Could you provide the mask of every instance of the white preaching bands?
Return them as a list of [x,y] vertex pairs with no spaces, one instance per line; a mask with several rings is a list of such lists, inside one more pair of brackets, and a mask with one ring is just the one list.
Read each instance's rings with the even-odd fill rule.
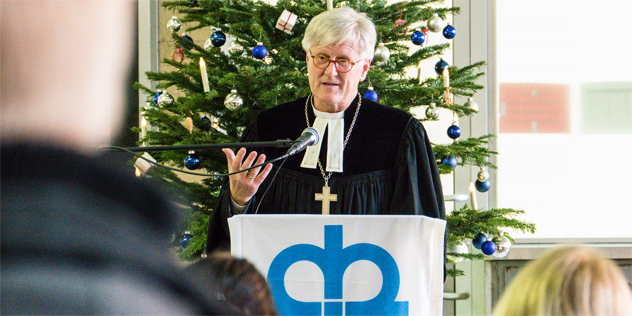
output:
[[[342,172],[343,165],[342,161],[343,153],[344,125],[344,112],[330,113],[319,111],[312,107],[316,117],[312,127],[318,130],[319,135],[325,135],[325,131],[329,128],[328,139],[326,167],[326,172]],[[319,155],[323,141],[319,141],[316,145],[308,146],[300,167],[313,169],[317,169]]]

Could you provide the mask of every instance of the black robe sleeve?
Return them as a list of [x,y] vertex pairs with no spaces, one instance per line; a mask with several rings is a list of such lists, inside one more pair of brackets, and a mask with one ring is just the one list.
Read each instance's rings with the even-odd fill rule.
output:
[[446,216],[440,177],[432,147],[424,127],[418,120],[411,118],[406,129],[402,136],[396,162],[396,177],[392,201],[389,209],[391,214],[401,214],[422,215],[445,220]]
[[[422,124],[417,120],[412,118],[402,137],[396,163],[397,176],[396,176],[394,193],[390,208],[391,214],[407,214],[407,210],[412,210],[414,215],[423,215],[439,219],[446,220],[445,207],[440,176],[430,141]],[[446,270],[447,242],[447,230],[444,234],[444,282],[447,276]]]

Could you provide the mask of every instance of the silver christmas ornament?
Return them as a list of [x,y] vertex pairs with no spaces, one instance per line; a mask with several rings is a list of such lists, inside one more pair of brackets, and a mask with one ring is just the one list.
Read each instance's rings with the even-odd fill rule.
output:
[[232,41],[228,48],[228,50],[229,54],[235,57],[238,56],[242,55],[244,51],[244,47],[241,45],[236,41]]
[[467,245],[463,242],[460,243],[455,245],[453,244],[449,244],[447,248],[447,252],[449,257],[455,262],[461,262],[465,260],[464,258],[451,255],[449,254],[469,254],[469,249]]
[[435,33],[442,31],[443,27],[443,20],[435,13],[432,18],[428,21],[427,26],[429,30]]
[[181,29],[181,25],[182,25],[180,21],[176,16],[172,16],[172,18],[168,21],[167,26],[168,29],[172,32],[177,32]]
[[508,238],[503,235],[503,236],[496,238],[492,239],[496,245],[496,250],[492,255],[497,258],[503,258],[507,256],[509,252],[511,247],[511,243]]
[[174,100],[172,96],[164,90],[163,89],[163,93],[158,97],[158,106],[160,107],[169,106],[173,104]]
[[236,89],[232,89],[230,94],[227,95],[225,99],[224,104],[228,109],[235,109],[241,107],[243,104],[243,98],[237,94],[237,90]]
[[379,43],[377,48],[375,49],[374,56],[374,60],[378,65],[387,62],[390,56],[390,52],[388,48],[382,43]]
[[430,106],[426,109],[425,114],[428,119],[434,120],[438,120],[439,118],[439,109],[437,108],[435,103],[430,103]]
[[477,103],[471,97],[467,99],[469,100],[467,101],[466,101],[464,105],[470,109],[475,112],[477,112],[479,111],[479,107]]
[[483,182],[489,179],[489,173],[483,168],[482,168],[477,175],[478,180],[482,182]]

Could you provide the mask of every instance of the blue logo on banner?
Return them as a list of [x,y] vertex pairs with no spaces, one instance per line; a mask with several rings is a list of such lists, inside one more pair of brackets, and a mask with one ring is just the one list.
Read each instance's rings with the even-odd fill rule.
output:
[[[395,301],[400,285],[400,279],[399,270],[393,257],[385,250],[377,245],[365,243],[358,243],[342,249],[342,225],[325,225],[325,249],[309,244],[299,244],[288,247],[279,253],[274,259],[269,267],[268,278],[277,307],[281,315],[323,315],[328,316],[343,315],[343,275],[347,268],[353,263],[360,260],[366,260],[374,263],[380,270],[382,274],[382,288],[376,297],[366,301],[356,301],[344,302],[344,314],[349,316],[356,315],[408,315],[408,301]],[[322,310],[323,303],[298,301],[289,296],[285,287],[285,273],[293,264],[301,261],[309,261],[317,265],[323,273],[325,285],[324,290],[324,300],[340,300],[340,301],[324,301],[324,314]]]

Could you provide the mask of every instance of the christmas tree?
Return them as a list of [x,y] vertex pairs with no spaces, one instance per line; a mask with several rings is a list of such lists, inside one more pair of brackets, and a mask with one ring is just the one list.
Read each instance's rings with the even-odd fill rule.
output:
[[[152,127],[140,141],[151,146],[232,143],[237,142],[245,128],[260,111],[307,95],[310,91],[306,73],[305,52],[300,43],[309,20],[328,8],[324,1],[277,1],[275,5],[261,1],[229,0],[184,1],[164,1],[163,7],[178,13],[166,26],[172,31],[174,50],[172,57],[162,60],[174,70],[147,73],[148,78],[157,83],[155,89],[136,84],[148,97],[148,105],[142,114]],[[446,127],[453,142],[449,144],[432,144],[441,174],[451,174],[456,166],[474,165],[481,169],[476,189],[487,191],[490,185],[486,169],[495,167],[487,158],[498,153],[488,150],[487,144],[493,134],[460,140],[459,117],[476,115],[478,108],[473,100],[460,104],[454,103],[455,97],[470,97],[483,87],[476,82],[484,75],[482,61],[463,67],[450,66],[442,59],[435,63],[451,44],[427,45],[428,37],[441,36],[449,39],[455,37],[456,29],[444,21],[449,15],[458,14],[459,8],[438,6],[442,1],[403,1],[390,4],[379,0],[353,0],[349,1],[333,1],[332,7],[348,6],[366,14],[377,26],[378,44],[368,77],[358,88],[364,96],[409,112],[424,110],[421,121],[436,120],[439,108],[453,112],[454,124]],[[467,205],[448,214],[448,260],[454,262],[462,258],[483,259],[483,254],[469,254],[455,246],[474,238],[474,244],[489,254],[498,246],[498,254],[506,253],[512,239],[503,230],[510,228],[534,232],[534,225],[513,219],[523,211],[508,209],[480,210]],[[152,171],[152,178],[165,179],[189,193],[193,202],[187,211],[189,216],[181,231],[189,232],[181,239],[182,257],[186,259],[199,258],[205,247],[208,220],[222,184],[222,178],[210,176],[198,181],[185,181],[169,170]],[[207,174],[227,172],[226,159],[220,150],[198,150],[194,152],[170,151],[152,152],[152,156],[160,163]],[[197,45],[186,32],[208,29],[209,39],[202,45]],[[437,75],[424,79],[419,69],[422,62],[432,63]],[[494,242],[483,246],[483,234]],[[450,275],[460,275],[460,271],[452,269]]]

